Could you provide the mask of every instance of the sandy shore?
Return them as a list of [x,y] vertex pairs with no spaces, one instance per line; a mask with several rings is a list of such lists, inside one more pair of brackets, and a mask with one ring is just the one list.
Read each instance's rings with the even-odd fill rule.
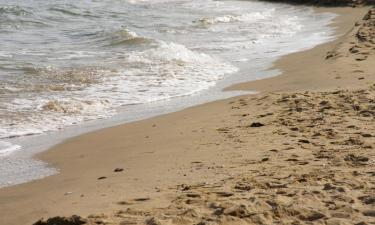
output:
[[[361,20],[369,8],[320,8],[340,14],[334,24],[340,37],[335,41],[321,45],[311,50],[289,55],[279,60],[275,66],[283,71],[283,76],[237,85],[229,89],[248,89],[261,91],[259,95],[238,97],[193,107],[182,111],[146,120],[105,129],[71,139],[38,156],[61,170],[60,174],[36,181],[0,190],[0,225],[30,225],[43,217],[80,215],[89,224],[276,224],[368,224],[375,223],[375,175],[373,170],[375,162],[374,142],[375,88],[374,47],[366,38],[372,35]],[[358,21],[362,22],[357,26],[353,25]],[[364,33],[363,39],[358,33]]]

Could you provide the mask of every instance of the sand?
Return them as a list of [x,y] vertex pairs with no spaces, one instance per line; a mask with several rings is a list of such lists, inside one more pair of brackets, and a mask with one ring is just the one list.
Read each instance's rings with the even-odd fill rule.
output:
[[[59,174],[36,181],[7,188],[0,189],[0,225],[11,225],[32,224],[43,217],[80,215],[69,219],[71,224],[118,224],[308,224],[373,224],[375,220],[375,174],[373,169],[375,162],[375,128],[374,124],[375,108],[375,79],[373,33],[371,20],[361,21],[369,8],[319,8],[340,14],[335,23],[340,38],[332,42],[318,46],[313,49],[285,56],[276,63],[275,67],[283,71],[282,76],[236,85],[228,89],[248,89],[261,91],[256,95],[242,96],[201,105],[178,112],[97,131],[73,138],[36,157],[61,170]],[[355,27],[355,21],[361,22]]]

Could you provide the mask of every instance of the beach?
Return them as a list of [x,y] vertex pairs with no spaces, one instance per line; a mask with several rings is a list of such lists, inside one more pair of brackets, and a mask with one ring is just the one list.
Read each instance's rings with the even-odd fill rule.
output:
[[88,133],[68,140],[36,156],[59,170],[58,174],[27,183],[0,189],[0,224],[13,225],[32,224],[42,218],[79,215],[65,220],[77,221],[65,224],[274,224],[371,224],[375,222],[374,170],[374,119],[375,73],[373,63],[375,59],[374,40],[375,11],[362,21],[369,7],[348,8],[321,8],[315,10],[333,12],[339,15],[334,22],[338,39],[302,52],[294,53],[283,57],[275,63],[274,67],[282,71],[282,75],[232,86],[229,90],[257,90],[259,94],[242,96],[213,102],[189,108],[182,111]]

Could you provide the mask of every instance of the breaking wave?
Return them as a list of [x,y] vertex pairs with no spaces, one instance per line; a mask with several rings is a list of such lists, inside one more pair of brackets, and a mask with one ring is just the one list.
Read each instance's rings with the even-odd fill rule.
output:
[[214,17],[204,17],[194,21],[195,23],[199,23],[207,25],[211,25],[221,23],[242,22],[254,22],[265,19],[272,16],[272,14],[275,9],[270,9],[270,10],[260,13],[262,12],[257,12],[240,15],[226,15]]

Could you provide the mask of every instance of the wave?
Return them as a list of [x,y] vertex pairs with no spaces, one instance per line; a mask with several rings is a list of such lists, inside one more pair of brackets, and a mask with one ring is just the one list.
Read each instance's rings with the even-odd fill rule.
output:
[[148,50],[140,52],[135,52],[129,55],[128,60],[135,62],[147,62],[147,63],[151,62],[164,61],[171,62],[176,61],[188,63],[188,62],[193,63],[216,63],[216,61],[210,56],[206,54],[192,51],[183,45],[171,42],[170,43],[159,41],[157,48],[152,48]]
[[[143,90],[146,88],[146,92],[139,94],[138,98],[142,99],[145,94],[151,96],[157,93],[164,98],[168,98],[186,95],[190,95],[194,93],[208,88],[212,86],[226,74],[236,72],[237,68],[229,63],[225,63],[218,59],[203,53],[191,50],[185,46],[177,43],[159,41],[157,46],[147,50],[138,52],[132,52],[128,54],[125,59],[128,67],[123,73],[137,84],[141,84]],[[131,86],[135,84],[127,84],[123,86]]]
[[[2,105],[8,112],[1,121],[0,130],[0,138],[12,138],[37,134],[40,134],[49,131],[55,131],[67,126],[80,123],[84,121],[103,118],[113,115],[109,102],[106,100],[96,99],[92,96],[78,98],[80,97],[69,97],[69,92],[58,95],[59,94],[52,95],[46,91],[39,97],[30,99],[20,97]],[[5,145],[0,145],[0,151],[6,147]],[[87,99],[92,97],[92,100]]]
[[0,17],[2,17],[6,15],[22,16],[29,15],[33,15],[31,14],[33,13],[25,8],[15,5],[10,5],[6,6],[0,6]]
[[20,150],[21,148],[21,146],[10,143],[11,142],[0,141],[0,158],[8,155],[14,152],[15,151]]
[[[57,7],[53,7],[49,8],[50,11],[57,12],[66,15],[76,17],[87,17],[98,18],[99,16],[94,15],[89,11],[86,10],[84,11],[78,9],[72,5],[64,5],[65,8]],[[69,7],[69,9],[67,8],[65,7]]]
[[[215,85],[218,80],[222,79],[225,74],[237,71],[236,67],[203,53],[193,51],[183,45],[158,41],[154,47],[143,51],[134,51],[125,54],[122,68],[111,70],[100,68],[79,68],[66,70],[52,69],[26,68],[31,78],[26,80],[33,79],[33,84],[20,83],[16,86],[3,86],[4,91],[16,98],[10,98],[12,101],[0,104],[0,118],[4,108],[4,120],[0,120],[0,137],[4,138],[43,133],[49,131],[57,130],[67,126],[89,120],[109,117],[116,113],[116,108],[121,106],[163,100],[179,96],[190,95]],[[126,35],[137,36],[126,31]]]
[[110,43],[106,46],[109,46],[128,45],[135,45],[151,43],[153,42],[153,39],[140,36],[135,32],[128,29],[122,29],[122,30],[114,32],[108,35],[109,37],[104,40],[105,41]]
[[[147,65],[148,69],[142,73],[156,78],[167,79],[164,77],[170,77],[174,79],[187,80],[199,83],[200,80],[204,86],[211,82],[215,83],[214,81],[221,79],[224,74],[237,71],[237,68],[230,64],[222,62],[222,61],[204,53],[193,51],[183,45],[171,42],[170,43],[159,41],[158,46],[144,51],[127,54],[126,60],[128,64],[130,63],[132,68],[143,68]],[[198,84],[197,89],[200,89]]]
[[65,114],[78,114],[87,113],[87,112],[96,110],[100,107],[102,107],[109,103],[108,101],[96,101],[72,99],[65,99],[59,100],[53,99],[55,100],[43,101],[42,101],[39,108],[43,111],[50,112],[55,112]]
[[211,25],[221,23],[242,22],[253,22],[265,19],[271,16],[275,9],[271,9],[267,11],[262,13],[257,12],[240,15],[226,15],[214,17],[204,17],[194,21],[192,22],[196,23],[200,23],[206,25]]
[[90,36],[94,36],[87,42],[90,44],[95,46],[100,45],[104,47],[115,47],[123,45],[130,45],[128,46],[137,45],[150,44],[154,42],[155,42],[153,38],[144,37],[131,30],[126,28],[123,28],[118,30],[112,31],[101,31],[96,33]]
[[17,29],[23,26],[44,27],[48,25],[43,21],[36,17],[35,16],[32,11],[26,8],[18,6],[4,6],[0,7],[0,28],[17,28]]

